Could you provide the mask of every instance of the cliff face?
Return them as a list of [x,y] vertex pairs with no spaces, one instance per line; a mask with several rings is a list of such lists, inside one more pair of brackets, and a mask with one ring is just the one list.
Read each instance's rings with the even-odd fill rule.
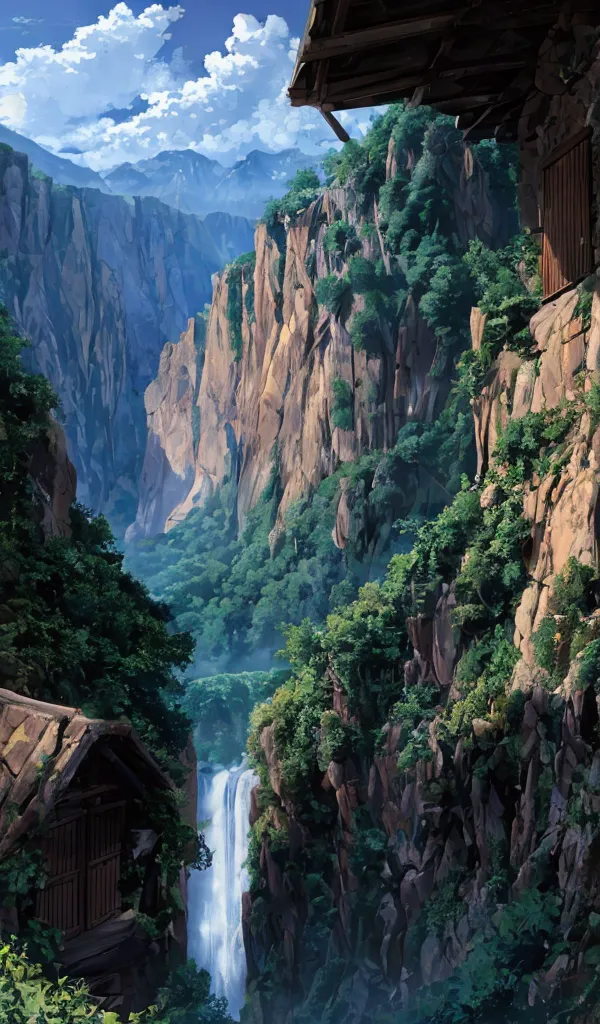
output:
[[[471,502],[486,530],[497,525],[480,548],[474,527],[454,550],[461,518],[441,517],[418,541],[413,555],[422,569],[423,549],[434,555],[434,572],[424,600],[413,585],[411,612],[403,604],[392,635],[400,648],[405,623],[408,659],[394,651],[382,660],[386,631],[369,633],[364,621],[377,610],[377,595],[367,594],[354,619],[341,615],[315,640],[315,655],[297,688],[281,694],[257,721],[252,743],[263,778],[254,800],[254,880],[243,911],[250,972],[249,1021],[344,1020],[356,1024],[389,1019],[535,1021],[566,1019],[589,1024],[597,1019],[600,891],[598,860],[600,797],[600,636],[598,546],[600,458],[600,287],[597,273],[545,304],[531,321],[527,341],[503,345],[472,399],[479,475],[457,506],[465,511]],[[524,113],[525,184],[531,192],[541,160],[583,123],[592,128],[594,195],[600,185],[597,102],[600,63],[597,44],[592,67],[538,100],[544,115],[534,134],[536,110]],[[302,716],[311,705],[300,690],[323,673],[315,730],[326,757],[310,762],[307,743],[293,746],[285,727],[302,729]],[[369,704],[356,698],[391,685],[399,700],[368,753]],[[481,351],[486,319],[477,308],[471,316],[473,350]],[[300,769],[307,800],[295,780],[290,752],[307,760]],[[595,209],[595,266],[600,264],[600,222]],[[361,656],[353,654],[365,634],[376,641]],[[500,594],[510,579],[518,582],[504,608]],[[294,723],[285,717],[285,700],[294,705]],[[401,562],[396,579],[412,569]],[[496,654],[486,662],[486,643]],[[502,584],[497,564],[507,570]]]
[[[169,512],[165,501],[164,521],[167,526],[180,519],[231,476],[237,479],[237,508],[240,524],[261,496],[276,461],[282,490],[279,525],[287,508],[302,495],[309,493],[342,463],[352,461],[371,450],[385,450],[393,445],[399,429],[409,420],[429,422],[441,411],[449,388],[442,346],[410,298],[401,325],[390,321],[377,354],[353,346],[350,335],[352,315],[330,312],[316,301],[318,284],[333,276],[341,281],[347,277],[351,255],[363,255],[374,265],[380,260],[390,275],[389,257],[378,229],[377,206],[365,210],[352,189],[333,188],[296,218],[294,224],[259,225],[255,238],[256,258],[254,266],[232,267],[217,279],[207,329],[205,362],[197,400],[200,436],[193,459],[177,470],[180,480],[194,478],[186,496]],[[486,175],[471,153],[442,150],[434,158],[436,180],[449,193],[456,230],[464,244],[477,236],[490,245],[501,243],[508,228],[506,212],[495,207],[490,197]],[[339,221],[355,242],[343,252],[332,253],[323,246],[326,235]],[[135,534],[158,526],[148,511],[153,500],[151,487],[142,486]],[[390,182],[412,157],[391,140],[386,174]],[[151,427],[151,451],[170,449],[168,434],[156,434]],[[347,393],[345,421],[336,414],[336,387]],[[354,296],[352,316],[364,308],[364,297]],[[192,410],[186,408],[189,433]],[[237,323],[232,322],[232,309],[236,309]]]
[[[569,644],[559,647],[565,616],[556,616],[558,676],[537,665],[532,636],[549,612],[557,578],[573,557],[583,566],[596,566],[600,427],[581,403],[561,457],[562,467],[532,478],[525,488],[523,512],[532,530],[524,548],[530,580],[516,609],[514,643],[521,656],[507,685],[510,725],[497,703],[497,715],[472,710],[469,731],[453,741],[435,718],[424,738],[425,748],[408,771],[398,760],[407,739],[398,719],[385,723],[381,748],[373,758],[336,754],[313,790],[324,814],[310,823],[285,790],[275,726],[264,727],[259,737],[273,795],[266,825],[259,789],[252,823],[260,822],[259,882],[244,904],[245,935],[251,974],[249,1020],[289,1021],[300,1005],[309,1014],[324,1005],[355,1023],[371,1021],[377,1006],[408,1011],[425,988],[461,979],[445,991],[482,998],[512,940],[510,916],[505,917],[500,940],[496,929],[507,900],[521,901],[532,921],[546,900],[550,916],[542,927],[554,940],[528,954],[530,981],[523,998],[535,1015],[555,996],[576,998],[593,980],[596,933],[586,923],[600,908],[600,877],[597,859],[600,763],[597,684],[581,675],[584,652],[569,656]],[[579,293],[570,291],[545,307],[531,324],[535,350],[530,361],[505,352],[490,371],[474,411],[480,444],[492,460],[498,419],[505,425],[541,408],[553,409],[588,392],[600,371],[600,288],[595,288],[591,321],[584,324],[575,311]],[[455,669],[468,640],[456,626],[454,588],[442,585],[431,610],[406,621],[413,654],[404,667],[405,686],[435,687],[440,704],[462,695]],[[331,915],[321,934],[311,866],[298,875],[296,864],[313,865],[319,848],[330,851],[334,865],[324,868],[318,896]],[[343,684],[330,669],[333,686],[331,710],[348,729],[360,728],[361,714],[351,713]],[[370,869],[358,871],[356,848],[366,821],[376,844]],[[273,998],[263,995],[261,983],[269,955],[278,958],[281,981]],[[491,952],[474,967],[456,974],[483,939]],[[598,610],[581,616],[581,627],[592,638],[598,636]],[[491,507],[496,499],[492,484],[481,491],[481,505]],[[325,966],[314,950],[322,940]],[[336,822],[328,832],[326,807]],[[528,926],[520,923],[522,942]]]
[[152,199],[130,201],[91,190],[54,186],[51,180],[33,173],[26,157],[10,151],[0,153],[0,294],[19,330],[30,342],[28,362],[50,380],[61,400],[61,411],[70,453],[77,470],[81,502],[107,514],[118,533],[134,518],[138,480],[147,436],[142,393],[155,375],[164,341],[178,336],[191,314],[203,309],[211,294],[211,277],[234,253],[248,248],[251,240],[250,223],[230,218],[214,223],[215,234],[197,217],[182,215]]

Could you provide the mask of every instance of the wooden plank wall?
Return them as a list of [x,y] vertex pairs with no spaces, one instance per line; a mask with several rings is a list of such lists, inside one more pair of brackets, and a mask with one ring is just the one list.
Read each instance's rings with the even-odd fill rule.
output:
[[576,136],[549,156],[543,167],[543,245],[542,260],[543,298],[547,300],[592,272],[591,218],[591,150],[590,135],[587,131]]
[[62,821],[50,829],[42,844],[48,871],[46,887],[37,893],[36,918],[61,931],[65,938],[70,938],[101,923],[121,911],[121,898],[119,887],[123,834],[125,818],[125,802],[79,812],[67,821]]

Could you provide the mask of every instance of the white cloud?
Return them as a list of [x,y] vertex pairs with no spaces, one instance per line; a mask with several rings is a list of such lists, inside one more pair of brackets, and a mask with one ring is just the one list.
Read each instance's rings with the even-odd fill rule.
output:
[[[118,3],[106,17],[100,17],[95,25],[79,28],[60,51],[48,46],[17,50],[15,61],[0,66],[0,120],[58,153],[65,148],[82,154],[74,159],[100,170],[127,160],[135,161],[168,149],[190,148],[229,163],[255,148],[276,151],[297,145],[310,154],[324,151],[334,142],[328,127],[315,110],[291,108],[286,94],[298,45],[283,18],[271,14],[263,24],[251,15],[239,14],[234,18],[232,34],[225,42],[224,52],[214,51],[205,58],[205,74],[194,80],[178,51],[169,64],[158,56],[170,26],[184,15],[183,7],[153,4],[136,17],[125,3]],[[119,123],[110,116],[110,110],[127,108],[141,95],[149,108]],[[354,132],[368,127],[370,110],[341,115],[341,120]]]
[[24,25],[22,26],[41,24],[43,21],[43,19],[30,18],[22,16],[16,16],[12,18],[12,22],[18,25]]

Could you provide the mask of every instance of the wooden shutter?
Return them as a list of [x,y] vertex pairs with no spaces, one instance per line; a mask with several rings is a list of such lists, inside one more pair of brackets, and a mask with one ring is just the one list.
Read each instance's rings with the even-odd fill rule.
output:
[[549,298],[564,289],[573,285],[592,271],[591,222],[591,131],[585,130],[554,151],[543,164],[543,227],[544,231],[542,263],[544,299]]
[[84,828],[84,818],[81,814],[51,828],[42,843],[42,850],[46,859],[48,874],[47,886],[38,892],[36,906],[36,917],[51,927],[57,928],[68,938],[80,933],[84,927],[83,898],[83,857],[85,849]]
[[86,926],[89,930],[120,911],[121,903],[119,887],[125,804],[121,804],[95,808],[89,811],[87,823],[88,829],[87,860]]

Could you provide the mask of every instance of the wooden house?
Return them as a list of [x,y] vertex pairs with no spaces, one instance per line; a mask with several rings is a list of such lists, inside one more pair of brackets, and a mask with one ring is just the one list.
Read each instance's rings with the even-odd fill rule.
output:
[[317,107],[343,141],[348,136],[334,116],[337,111],[403,100],[414,106],[427,104],[456,118],[456,124],[464,133],[465,145],[489,135],[500,141],[518,141],[522,155],[521,212],[523,225],[543,235],[542,274],[545,300],[552,299],[590,274],[600,264],[596,197],[599,192],[599,51],[600,3],[596,0],[535,0],[519,3],[507,0],[313,0],[289,91],[292,105]]
[[123,911],[122,875],[133,865],[140,865],[143,884],[135,910],[152,917],[160,902],[160,872],[156,859],[160,838],[148,822],[147,798],[173,786],[129,724],[88,719],[78,711],[25,698],[0,689],[0,862],[35,850],[43,853],[46,881],[26,899],[24,907],[0,911],[0,928],[4,934],[18,933],[29,917],[62,933],[61,963],[70,975],[83,978],[106,1008],[118,1009],[126,1020],[130,1012],[150,1003],[154,994],[152,957],[166,952],[140,928],[133,907]]

